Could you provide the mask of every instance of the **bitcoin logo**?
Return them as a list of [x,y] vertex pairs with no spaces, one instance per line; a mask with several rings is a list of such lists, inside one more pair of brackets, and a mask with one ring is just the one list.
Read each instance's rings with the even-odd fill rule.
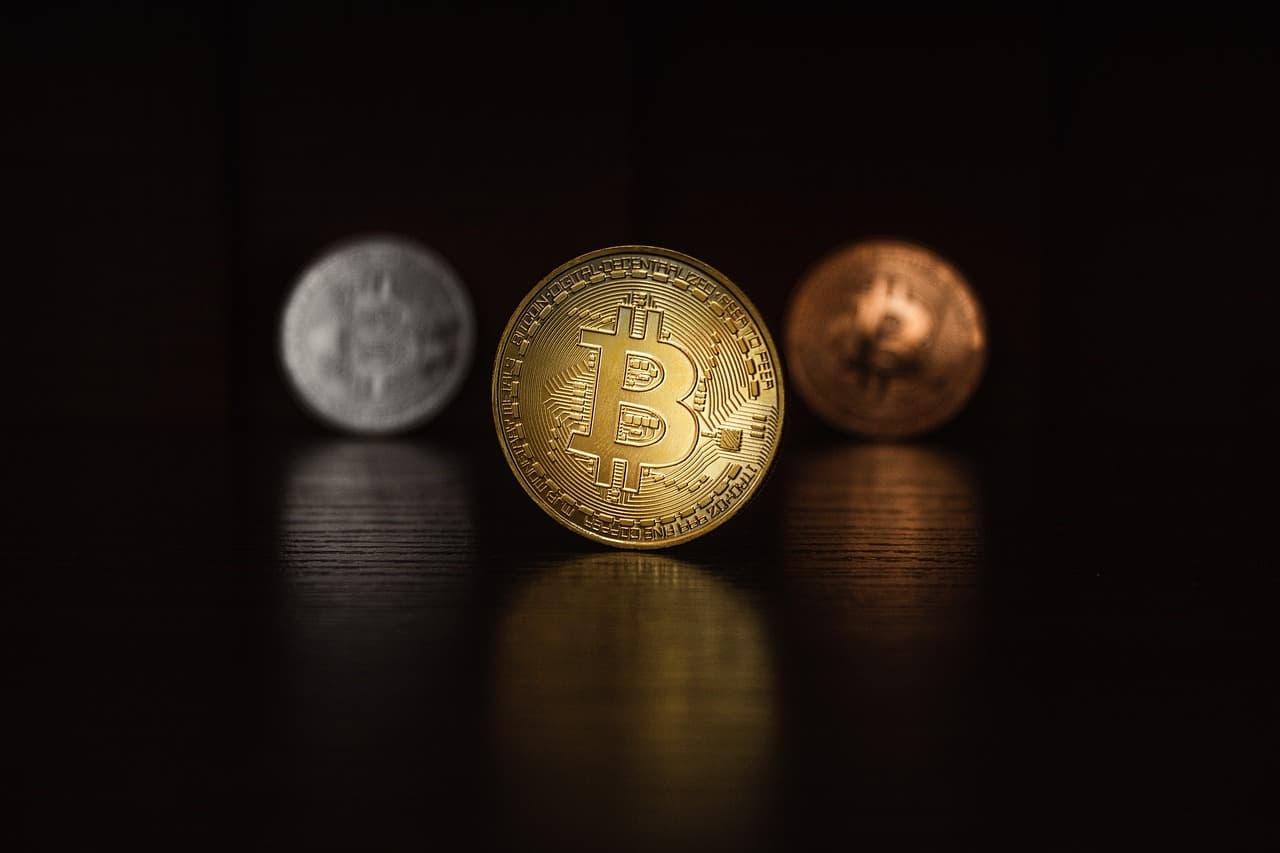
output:
[[353,294],[350,357],[353,376],[368,383],[373,396],[380,397],[387,381],[396,374],[412,367],[417,358],[417,344],[413,322],[408,306],[394,294],[390,277],[384,271],[378,277],[372,288],[361,288]]
[[470,299],[460,278],[447,261],[429,249],[402,238],[380,237],[349,241],[326,252],[304,269],[294,286],[281,319],[279,340],[284,372],[305,409],[336,429],[365,434],[386,434],[406,430],[426,422],[448,404],[468,373],[474,342],[474,321]]
[[796,288],[788,315],[786,340],[790,370],[808,404],[831,425],[872,438],[899,439],[924,433],[944,423],[961,409],[980,381],[985,362],[986,336],[981,307],[965,279],[951,264],[927,249],[899,240],[873,240],[856,244],[823,259]]
[[642,331],[637,335],[633,327],[634,313],[631,306],[618,307],[616,332],[582,329],[579,345],[598,351],[594,398],[588,432],[573,434],[568,445],[569,451],[590,457],[595,468],[595,483],[606,488],[620,480],[623,491],[638,493],[643,467],[671,466],[682,461],[693,451],[698,435],[698,420],[682,401],[692,392],[697,378],[696,367],[687,355],[676,346],[660,339],[663,311],[646,309],[641,319]]
[[783,392],[776,348],[753,306],[725,276],[702,262],[679,253],[650,247],[622,247],[589,253],[551,272],[520,304],[504,332],[495,363],[492,402],[499,441],[518,482],[542,509],[562,524],[591,539],[623,547],[652,548],[679,543],[705,533],[727,520],[756,492],[777,451],[783,412]]
[[833,326],[835,340],[845,364],[868,379],[875,378],[885,381],[894,376],[913,372],[918,369],[934,325],[929,308],[909,293],[905,285],[892,276],[884,273],[875,276],[867,289],[853,294],[850,299],[850,308]]

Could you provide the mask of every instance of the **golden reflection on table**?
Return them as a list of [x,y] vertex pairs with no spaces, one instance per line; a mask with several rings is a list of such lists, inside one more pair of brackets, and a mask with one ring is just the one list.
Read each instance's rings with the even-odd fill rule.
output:
[[635,849],[660,849],[663,842],[699,842],[726,849],[747,847],[762,825],[775,747],[775,673],[765,629],[750,599],[713,574],[659,553],[605,552],[565,562],[516,590],[502,614],[495,645],[492,693],[496,744],[513,804],[524,829],[577,846],[619,841]]

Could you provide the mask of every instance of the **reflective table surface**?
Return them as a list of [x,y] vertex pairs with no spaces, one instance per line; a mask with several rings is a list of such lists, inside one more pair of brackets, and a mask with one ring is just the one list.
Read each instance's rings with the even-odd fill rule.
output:
[[[172,848],[683,850],[933,849],[1015,842],[1034,849],[1096,849],[1188,833],[1272,832],[1263,798],[1276,743],[1273,666],[1254,640],[1253,596],[1241,595],[1253,547],[1225,548],[1256,515],[1224,479],[1152,490],[1166,456],[1002,440],[983,447],[860,443],[829,436],[789,443],[759,498],[723,529],[679,549],[639,553],[600,548],[556,526],[525,498],[488,442],[427,435],[389,442],[323,437],[240,441],[194,436],[11,437],[15,475],[6,494],[11,569],[21,594],[7,598],[6,630],[19,678],[17,744],[24,850],[99,845],[112,838]],[[1239,451],[1207,448],[1182,454],[1181,470],[1217,471]]]

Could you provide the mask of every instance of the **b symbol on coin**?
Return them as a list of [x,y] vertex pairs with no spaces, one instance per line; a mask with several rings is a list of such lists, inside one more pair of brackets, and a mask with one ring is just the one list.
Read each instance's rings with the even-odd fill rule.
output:
[[934,320],[926,304],[917,299],[891,276],[877,275],[866,290],[856,293],[850,298],[849,309],[832,324],[833,336],[845,364],[867,381],[874,378],[886,384],[892,377],[917,372],[934,326]]
[[649,308],[640,317],[640,331],[635,330],[635,312],[630,304],[617,308],[615,332],[583,328],[579,345],[596,350],[596,369],[588,431],[571,435],[567,451],[593,458],[595,466],[595,481],[598,486],[616,488],[619,481],[624,492],[639,493],[642,468],[680,464],[694,450],[699,434],[698,419],[682,400],[692,394],[697,378],[696,366],[687,354],[677,346],[661,339],[663,311]]
[[791,375],[814,411],[835,427],[872,438],[896,440],[922,434],[942,425],[962,408],[976,388],[984,368],[986,353],[985,319],[978,298],[962,274],[941,256],[920,246],[902,240],[878,239],[860,242],[825,257],[806,276],[793,295],[787,323],[788,359]]

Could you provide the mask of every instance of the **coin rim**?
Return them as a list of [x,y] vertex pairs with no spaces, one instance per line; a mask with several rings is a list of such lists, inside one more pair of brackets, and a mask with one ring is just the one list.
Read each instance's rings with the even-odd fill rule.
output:
[[[474,365],[477,333],[475,309],[464,279],[453,265],[439,252],[412,238],[388,231],[348,237],[330,244],[309,259],[295,276],[279,310],[277,357],[277,366],[291,394],[304,410],[323,425],[340,433],[369,438],[390,437],[407,433],[430,422],[448,407],[461,391]],[[346,250],[369,244],[392,244],[423,254],[439,263],[453,279],[454,289],[462,303],[468,344],[464,349],[462,363],[449,388],[442,394],[438,405],[403,422],[387,426],[354,426],[325,411],[309,399],[289,368],[286,329],[289,311],[307,274],[323,261]]]
[[[785,410],[785,378],[781,362],[783,356],[758,309],[737,284],[718,269],[695,257],[675,250],[649,245],[627,244],[598,249],[580,255],[558,266],[545,276],[519,300],[499,339],[494,362],[490,399],[496,436],[508,466],[522,489],[539,509],[562,526],[578,535],[598,543],[629,550],[656,550],[683,545],[714,531],[727,521],[733,518],[757,496],[776,464],[778,452],[782,445]],[[775,360],[775,371],[777,375],[778,418],[776,440],[773,451],[750,492],[735,509],[683,536],[652,542],[613,539],[578,527],[557,514],[531,490],[517,468],[502,431],[498,393],[500,368],[507,341],[526,304],[562,273],[589,260],[605,255],[622,253],[651,253],[665,256],[702,269],[716,278],[718,283],[728,286],[732,295],[740,300],[760,330]]]
[[[934,432],[955,419],[973,399],[985,376],[990,356],[991,342],[985,308],[970,280],[947,256],[923,243],[894,236],[872,236],[844,243],[825,253],[816,261],[810,264],[798,280],[789,297],[783,328],[785,355],[788,362],[794,365],[793,373],[804,405],[826,425],[842,433],[878,442],[890,442],[918,438]],[[910,249],[924,252],[948,268],[954,279],[962,285],[972,305],[983,340],[979,363],[970,387],[956,402],[952,408],[925,422],[923,426],[908,430],[869,430],[852,426],[837,419],[813,400],[822,398],[807,375],[801,359],[795,357],[792,327],[802,292],[817,270],[842,255],[863,247],[873,245]]]

